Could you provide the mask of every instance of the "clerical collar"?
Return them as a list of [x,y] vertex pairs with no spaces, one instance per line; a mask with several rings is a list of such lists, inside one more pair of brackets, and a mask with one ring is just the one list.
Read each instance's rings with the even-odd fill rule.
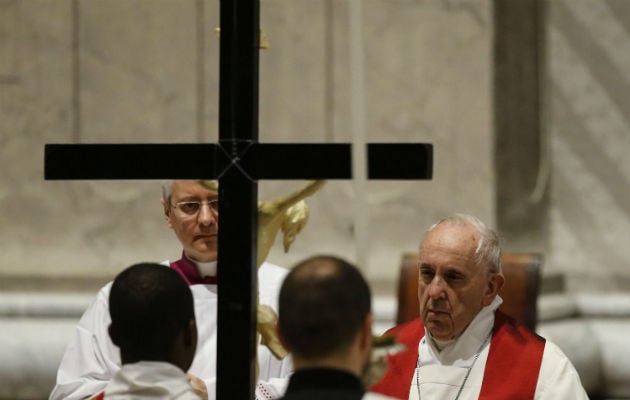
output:
[[419,344],[419,351],[422,351],[423,341],[432,349],[441,364],[448,365],[458,365],[458,363],[467,359],[473,355],[479,344],[483,342],[491,331],[494,324],[494,311],[502,304],[502,299],[497,295],[491,304],[483,308],[459,336],[448,341],[438,341],[434,338],[426,331],[425,336],[427,340],[421,340]]
[[431,339],[436,347],[438,351],[441,351],[448,346],[453,343],[457,338],[450,339],[445,341],[434,338],[429,332],[428,335]]
[[198,284],[217,284],[216,275],[216,262],[200,263],[191,260],[183,254],[181,259],[171,263],[171,267],[178,272],[189,285]]
[[198,262],[191,260],[193,263],[197,265],[200,274],[203,278],[208,277],[215,277],[216,279],[217,271],[217,263],[216,261],[206,262]]

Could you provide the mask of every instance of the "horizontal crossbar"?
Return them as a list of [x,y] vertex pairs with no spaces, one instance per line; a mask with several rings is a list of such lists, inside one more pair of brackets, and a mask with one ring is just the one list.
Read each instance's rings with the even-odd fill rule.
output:
[[[341,179],[352,179],[352,157],[350,144],[275,144],[251,143],[238,146],[236,150],[225,148],[223,144],[50,144],[45,146],[45,180],[58,180],[185,179],[218,179],[228,168],[237,168],[249,177],[258,180]],[[372,143],[367,145],[368,179],[393,180],[432,179],[432,145],[419,143]]]

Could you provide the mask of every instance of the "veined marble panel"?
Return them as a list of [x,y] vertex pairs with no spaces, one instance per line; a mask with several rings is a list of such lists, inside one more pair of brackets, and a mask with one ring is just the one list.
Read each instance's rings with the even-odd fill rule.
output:
[[562,0],[550,2],[549,36],[550,82],[550,130],[553,173],[551,199],[551,252],[546,268],[566,272],[570,290],[625,290],[629,287],[628,264],[630,249],[627,243],[630,232],[629,205],[630,189],[630,80],[626,72],[630,66],[627,48],[630,41],[630,3],[615,1]]

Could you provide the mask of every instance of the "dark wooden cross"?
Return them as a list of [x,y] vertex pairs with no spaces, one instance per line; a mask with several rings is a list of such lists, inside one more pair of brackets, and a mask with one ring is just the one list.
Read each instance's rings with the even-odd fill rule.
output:
[[[255,343],[257,267],[257,181],[263,179],[287,180],[304,179],[352,179],[351,144],[267,144],[258,142],[259,0],[221,0],[219,144],[46,144],[45,149],[45,180],[218,179],[221,221],[218,245],[218,275],[221,279],[218,307],[217,371],[217,399],[253,399],[255,391]],[[432,179],[432,144],[386,144],[367,144],[367,179]]]

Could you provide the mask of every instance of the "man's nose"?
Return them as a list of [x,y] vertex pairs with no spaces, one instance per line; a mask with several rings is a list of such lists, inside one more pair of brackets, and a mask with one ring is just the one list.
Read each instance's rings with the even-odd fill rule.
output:
[[217,223],[217,216],[208,203],[201,203],[198,217],[199,219],[199,223],[203,225],[209,225]]
[[429,297],[436,299],[442,298],[445,294],[445,290],[446,286],[444,281],[440,277],[436,275],[433,279],[428,285],[427,289]]

